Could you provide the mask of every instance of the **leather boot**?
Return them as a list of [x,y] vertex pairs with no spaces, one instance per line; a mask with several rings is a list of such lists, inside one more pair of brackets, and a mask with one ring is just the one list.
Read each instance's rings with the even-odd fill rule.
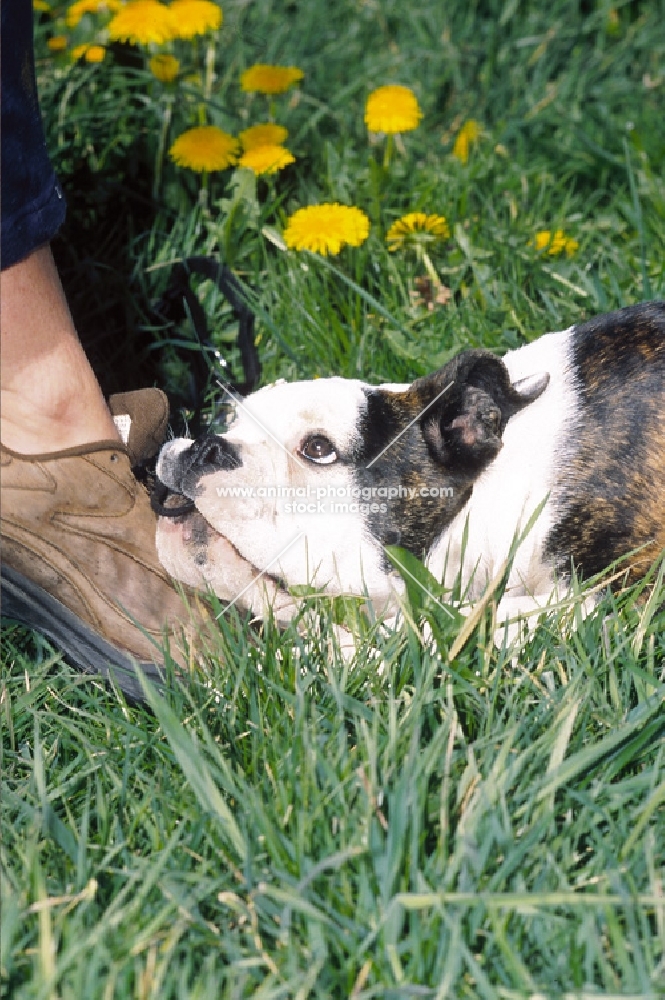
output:
[[188,658],[188,640],[205,622],[206,614],[195,595],[189,595],[194,607],[188,605],[158,562],[155,545],[156,517],[151,509],[148,493],[133,475],[132,466],[154,454],[162,443],[168,417],[166,397],[157,389],[111,397],[110,405],[125,444],[109,440],[46,454],[21,455],[2,447],[0,459],[2,498],[2,613],[46,635],[78,669],[113,677],[126,694],[138,700],[144,698],[136,674],[137,667],[156,680],[163,675],[164,645],[168,640],[171,657],[183,668]]

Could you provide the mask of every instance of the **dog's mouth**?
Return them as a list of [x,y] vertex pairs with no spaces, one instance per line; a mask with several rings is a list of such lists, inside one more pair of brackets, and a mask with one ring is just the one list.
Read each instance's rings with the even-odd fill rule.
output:
[[[192,578],[182,577],[177,559],[170,565],[162,559],[165,567],[173,576],[195,587],[212,583],[204,567],[225,576],[225,571],[236,578],[241,567],[241,576],[247,588],[263,579],[271,585],[275,594],[289,595],[289,586],[280,576],[258,566],[244,556],[230,539],[215,528],[198,510],[193,500],[166,485],[156,478],[151,491],[151,505],[154,512],[167,521],[163,524],[162,540],[166,536],[174,540],[177,548],[184,543],[197,568]],[[220,590],[213,582],[213,588],[224,600],[234,596]]]
[[180,493],[172,489],[156,477],[153,485],[150,497],[151,507],[156,514],[163,517],[175,518],[191,513],[196,509],[194,501]]

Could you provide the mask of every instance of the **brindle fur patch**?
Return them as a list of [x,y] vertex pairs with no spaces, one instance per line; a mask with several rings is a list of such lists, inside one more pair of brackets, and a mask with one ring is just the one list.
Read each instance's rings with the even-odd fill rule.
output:
[[562,573],[569,571],[571,557],[578,570],[587,577],[603,571],[608,565],[642,546],[647,547],[630,561],[630,579],[641,576],[665,547],[665,303],[647,303],[596,318],[577,328],[573,340],[573,374],[579,396],[580,410],[577,428],[571,428],[567,466],[560,470],[559,480],[553,492],[557,521],[548,538],[545,549]]
[[[532,392],[521,394],[512,386],[504,363],[489,351],[469,350],[457,355],[442,369],[430,376],[418,380],[405,392],[389,392],[379,389],[366,391],[367,405],[360,423],[358,443],[350,461],[356,485],[364,489],[382,486],[404,488],[408,494],[387,501],[387,509],[366,514],[371,532],[383,545],[397,544],[420,556],[426,554],[445,528],[468,501],[477,478],[498,453],[502,445],[501,436],[509,419],[544,390],[548,380],[542,380]],[[450,495],[424,495],[433,488],[450,491]]]
[[[435,540],[468,499],[476,474],[465,469],[461,474],[445,473],[433,461],[418,420],[397,438],[401,430],[418,416],[420,410],[418,398],[408,393],[389,393],[376,390],[367,392],[367,408],[361,422],[358,447],[352,463],[356,485],[362,489],[382,487],[402,487],[414,496],[399,497],[383,502],[387,507],[387,511],[371,512],[366,515],[372,534],[384,545],[390,544],[399,545],[420,556],[427,552]],[[421,495],[423,488],[452,487],[452,497],[426,497]],[[381,497],[372,497],[367,503],[382,503]]]

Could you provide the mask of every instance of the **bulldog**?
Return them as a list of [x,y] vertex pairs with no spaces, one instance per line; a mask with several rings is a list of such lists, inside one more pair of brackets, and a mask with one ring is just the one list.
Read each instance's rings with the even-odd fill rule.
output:
[[236,604],[263,618],[270,606],[278,622],[292,618],[302,592],[364,596],[380,618],[396,613],[404,583],[385,549],[397,545],[422,558],[445,588],[460,587],[464,602],[477,601],[509,555],[513,558],[499,612],[500,620],[516,619],[548,604],[566,585],[573,571],[590,578],[624,557],[627,577],[636,580],[665,548],[665,303],[653,302],[626,308],[542,337],[500,358],[487,350],[464,350],[436,372],[409,384],[373,385],[337,377],[271,385],[236,403],[234,418],[225,434],[169,441],[161,450],[156,470],[159,483],[157,545],[160,562],[173,577],[195,588],[212,589],[227,606]]

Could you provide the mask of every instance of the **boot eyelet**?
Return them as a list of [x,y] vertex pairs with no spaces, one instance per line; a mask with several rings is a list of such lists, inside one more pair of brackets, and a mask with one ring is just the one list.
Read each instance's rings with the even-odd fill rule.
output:
[[111,453],[110,457],[110,461],[114,463],[118,461],[118,457],[117,453]]

